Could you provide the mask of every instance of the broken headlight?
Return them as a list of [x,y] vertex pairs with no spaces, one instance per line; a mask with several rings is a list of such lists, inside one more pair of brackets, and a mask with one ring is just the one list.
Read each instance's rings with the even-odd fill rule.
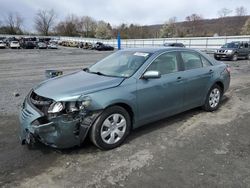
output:
[[87,96],[81,96],[79,99],[79,108],[80,110],[84,110],[85,109],[91,105],[91,98]]
[[80,97],[78,101],[64,102],[55,102],[51,104],[48,110],[48,113],[60,113],[58,112],[67,113],[71,113],[76,112],[81,110],[85,110],[86,108],[90,106],[91,102],[91,101],[90,97],[86,96],[82,96],[84,97]]
[[64,104],[61,102],[55,102],[51,104],[48,110],[48,113],[57,113],[61,112],[64,108]]

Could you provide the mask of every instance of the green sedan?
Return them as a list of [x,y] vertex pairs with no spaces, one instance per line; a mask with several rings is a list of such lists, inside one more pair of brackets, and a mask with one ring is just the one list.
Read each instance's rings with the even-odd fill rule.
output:
[[23,104],[20,116],[20,120],[21,132],[20,137],[23,144],[32,145],[38,141],[50,146],[58,148],[67,148],[82,144],[85,138],[89,136],[93,143],[98,147],[102,149],[111,149],[120,146],[132,130],[148,123],[174,115],[193,108],[201,106],[207,111],[213,111],[218,109],[223,95],[229,87],[230,81],[230,70],[228,66],[221,62],[219,62],[198,51],[184,48],[154,48],[144,49],[130,49],[118,51],[89,67],[74,73],[57,77],[44,81],[30,91]]

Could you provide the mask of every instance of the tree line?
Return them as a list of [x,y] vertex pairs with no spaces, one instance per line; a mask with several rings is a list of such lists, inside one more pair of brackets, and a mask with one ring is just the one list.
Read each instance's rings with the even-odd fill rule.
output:
[[[37,34],[45,36],[51,35],[68,36],[79,36],[89,38],[94,38],[107,39],[116,38],[118,32],[120,32],[121,38],[125,39],[146,38],[155,38],[162,37],[166,38],[171,37],[198,36],[207,36],[208,34],[203,27],[203,16],[195,13],[187,16],[181,26],[179,26],[176,17],[169,18],[169,20],[162,25],[160,29],[156,29],[151,26],[144,26],[136,24],[122,24],[113,28],[111,24],[104,21],[98,21],[91,17],[87,16],[77,16],[73,14],[68,16],[63,20],[57,22],[57,16],[55,11],[52,9],[50,10],[38,10],[34,18],[34,27]],[[24,20],[22,16],[18,13],[11,12],[2,20],[0,20],[0,33],[5,34],[10,34],[14,35],[27,34],[27,33],[23,27]],[[223,19],[231,15],[233,11],[227,8],[223,8],[218,11],[218,16],[223,22]],[[235,16],[241,17],[247,15],[247,9],[242,6],[235,8]],[[250,34],[250,18],[245,23],[241,30],[241,34]]]

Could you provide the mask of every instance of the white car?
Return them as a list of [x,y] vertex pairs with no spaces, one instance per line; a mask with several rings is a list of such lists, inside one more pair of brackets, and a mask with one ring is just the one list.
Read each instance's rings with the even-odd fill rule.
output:
[[18,41],[11,41],[10,44],[10,48],[20,48],[20,45]]
[[55,42],[51,42],[48,46],[49,49],[58,49],[58,47],[56,43]]
[[0,48],[6,48],[6,44],[1,40],[0,41]]

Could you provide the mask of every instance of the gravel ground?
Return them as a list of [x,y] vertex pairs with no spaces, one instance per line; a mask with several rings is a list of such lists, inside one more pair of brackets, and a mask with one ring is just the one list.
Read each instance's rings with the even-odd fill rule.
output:
[[[250,187],[250,84],[250,61],[242,60],[235,62],[226,61],[232,66],[232,80],[230,89],[226,94],[219,110],[212,113],[205,112],[198,108],[148,125],[133,131],[125,143],[120,147],[110,151],[102,151],[93,146],[87,139],[82,147],[73,148],[69,150],[55,150],[42,145],[31,151],[25,146],[21,146],[18,139],[18,112],[23,99],[32,86],[45,79],[44,70],[49,69],[58,69],[68,73],[78,70],[89,65],[110,54],[109,52],[84,51],[80,49],[69,49],[63,48],[58,50],[12,50],[6,49],[0,50],[0,152],[0,187],[135,187],[239,187]],[[17,93],[21,96],[15,98]]]

